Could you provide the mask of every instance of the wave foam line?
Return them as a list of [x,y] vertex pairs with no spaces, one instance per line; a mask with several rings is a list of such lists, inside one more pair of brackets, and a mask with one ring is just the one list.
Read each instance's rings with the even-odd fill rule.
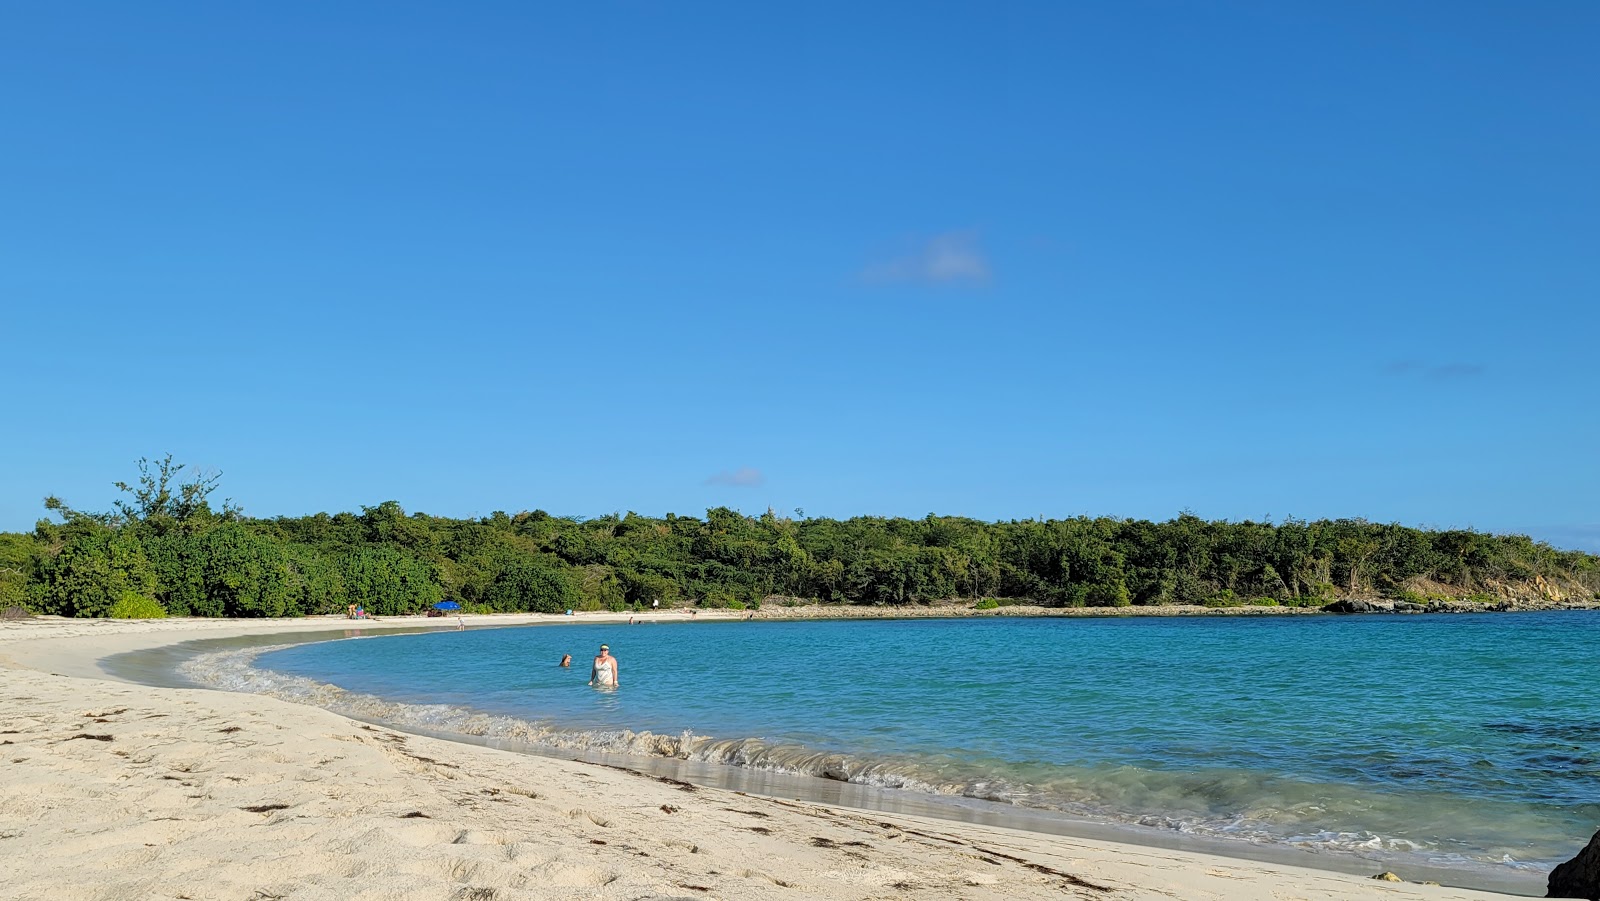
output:
[[182,664],[178,671],[199,684],[230,691],[264,695],[395,726],[520,742],[563,751],[620,753],[705,762],[788,775],[815,777],[868,786],[980,800],[1180,833],[1295,846],[1305,849],[1363,854],[1382,853],[1421,856],[1436,864],[1493,863],[1521,869],[1531,864],[1512,860],[1474,858],[1368,832],[1321,830],[1288,834],[1258,816],[1155,816],[1114,809],[1087,784],[1075,779],[1053,790],[986,777],[943,778],[930,767],[908,759],[880,758],[868,759],[753,738],[719,739],[686,731],[674,736],[631,730],[578,730],[445,704],[426,705],[395,702],[303,677],[265,670],[252,665],[259,655],[294,646],[288,644],[208,653]]

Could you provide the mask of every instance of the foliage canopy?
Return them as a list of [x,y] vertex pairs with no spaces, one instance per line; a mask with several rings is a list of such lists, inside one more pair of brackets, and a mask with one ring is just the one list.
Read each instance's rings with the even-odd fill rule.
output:
[[0,601],[67,616],[145,615],[274,616],[338,613],[355,603],[380,616],[421,612],[443,598],[459,599],[468,609],[541,612],[683,605],[741,607],[774,595],[833,603],[896,605],[961,598],[1022,600],[1052,606],[1261,603],[1307,605],[1360,594],[1491,596],[1555,587],[1592,596],[1600,586],[1600,558],[1512,536],[1461,530],[1424,530],[1354,519],[1270,523],[1207,521],[1186,513],[1164,522],[1105,517],[987,522],[958,517],[825,519],[745,515],[721,506],[696,517],[615,515],[586,519],[534,511],[461,520],[406,512],[393,500],[352,512],[254,519],[229,502],[214,511],[208,501],[221,475],[179,481],[183,467],[167,457],[157,463],[141,460],[136,484],[114,483],[128,496],[105,514],[82,513],[53,497],[44,504],[63,521],[41,520],[32,534],[0,534]]

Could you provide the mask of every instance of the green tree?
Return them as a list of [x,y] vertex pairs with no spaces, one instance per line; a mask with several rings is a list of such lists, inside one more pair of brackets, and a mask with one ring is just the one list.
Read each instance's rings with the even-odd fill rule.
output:
[[345,557],[343,564],[343,580],[349,602],[361,605],[374,615],[398,615],[422,613],[442,598],[442,590],[430,565],[414,555],[389,545],[361,546]]
[[496,611],[526,611],[553,614],[576,608],[581,600],[581,596],[566,573],[556,567],[535,559],[510,561],[496,576],[489,586],[485,599]]
[[200,541],[204,590],[208,607],[220,606],[223,615],[238,617],[274,617],[300,614],[297,587],[291,575],[288,557],[281,546],[269,539],[256,535],[240,524],[227,524],[207,532]]
[[45,566],[43,604],[46,612],[64,616],[103,617],[126,595],[132,594],[154,599],[156,584],[155,572],[137,539],[128,533],[102,528],[82,536],[64,546]]

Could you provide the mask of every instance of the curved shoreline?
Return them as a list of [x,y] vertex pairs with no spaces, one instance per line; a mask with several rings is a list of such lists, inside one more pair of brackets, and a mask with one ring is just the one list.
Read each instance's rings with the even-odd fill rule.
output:
[[[119,678],[102,670],[110,656],[131,651],[150,651],[210,637],[231,642],[261,640],[272,634],[340,637],[355,624],[340,619],[272,622],[177,621],[142,623],[97,623],[71,620],[8,624],[0,630],[0,661],[14,673],[18,667],[60,674],[57,678],[70,680]],[[1096,862],[1110,867],[1118,855],[1179,855],[1203,877],[1206,868],[1248,868],[1251,872],[1291,877],[1297,886],[1316,873],[1315,881],[1347,879],[1342,889],[1315,897],[1349,897],[1359,888],[1371,889],[1373,884],[1350,881],[1360,878],[1325,868],[1332,860],[1305,852],[1305,863],[1297,865],[1280,854],[1263,854],[1249,844],[1231,848],[1226,841],[1196,850],[1200,842],[1126,844],[1138,838],[1090,823],[1071,823],[1068,829],[1050,829],[1068,824],[1023,816],[995,816],[993,811],[977,811],[969,820],[928,820],[942,830],[955,832],[996,825],[1015,827],[1003,831],[1032,837],[1031,843],[1070,843],[1080,855],[1085,842],[1101,845]],[[842,786],[813,778],[805,781],[825,783],[833,795],[824,798],[795,784],[801,777],[790,777],[791,783],[782,786],[743,784],[759,794],[791,796],[797,791],[808,801],[885,811],[884,816],[948,816],[948,810],[913,810],[902,798],[891,804],[882,803],[882,791],[860,786]],[[606,760],[610,755],[583,755],[588,762],[651,771],[657,778],[730,785],[727,779],[685,770],[681,761],[662,761],[658,766],[633,757]],[[468,617],[473,626],[613,622],[626,621],[627,614],[567,616]],[[455,618],[444,621],[415,618],[398,618],[354,626],[362,632],[429,631],[439,627],[454,628]],[[581,767],[584,763],[560,756],[531,758],[543,761],[537,766]],[[494,753],[472,742],[470,736],[447,736],[452,744],[475,753]],[[258,695],[226,695],[270,706],[291,705]],[[1532,881],[1502,887],[1514,891],[1532,891],[1538,888]],[[694,617],[705,620],[743,618],[740,612]],[[1380,865],[1351,858],[1352,869],[1375,869]],[[1497,897],[1487,893],[1460,894],[1457,888],[1450,897]],[[1448,872],[1429,875],[1409,874],[1412,879],[1449,877]],[[1415,887],[1416,897],[1434,897],[1426,887]],[[658,614],[650,618],[692,619],[686,615]],[[141,686],[147,692],[173,691]],[[823,894],[818,897],[845,897],[849,894]],[[1022,886],[1007,883],[1012,894]],[[1266,863],[1245,863],[1266,857]],[[357,722],[340,716],[343,723]],[[877,799],[862,796],[876,794]]]

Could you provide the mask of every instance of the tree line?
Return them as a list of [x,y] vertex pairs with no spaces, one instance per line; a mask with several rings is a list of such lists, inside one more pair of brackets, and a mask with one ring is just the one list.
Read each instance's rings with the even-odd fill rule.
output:
[[1544,584],[1600,596],[1600,558],[1513,536],[1465,530],[1428,530],[1349,519],[1269,523],[1208,521],[1186,513],[1164,522],[1107,517],[989,522],[951,516],[823,518],[745,515],[721,506],[700,517],[615,515],[581,519],[535,511],[462,519],[407,513],[393,500],[345,513],[251,519],[232,503],[211,504],[218,476],[189,477],[169,457],[140,463],[136,483],[115,483],[124,496],[109,513],[80,512],[54,496],[44,502],[53,517],[40,520],[32,533],[0,533],[0,605],[68,616],[292,616],[343,612],[354,603],[379,616],[422,612],[443,599],[458,600],[467,610],[547,612],[661,606],[745,607],[771,597],[843,604],[896,605],[965,599],[1064,606],[1322,604],[1345,595],[1489,597]]

